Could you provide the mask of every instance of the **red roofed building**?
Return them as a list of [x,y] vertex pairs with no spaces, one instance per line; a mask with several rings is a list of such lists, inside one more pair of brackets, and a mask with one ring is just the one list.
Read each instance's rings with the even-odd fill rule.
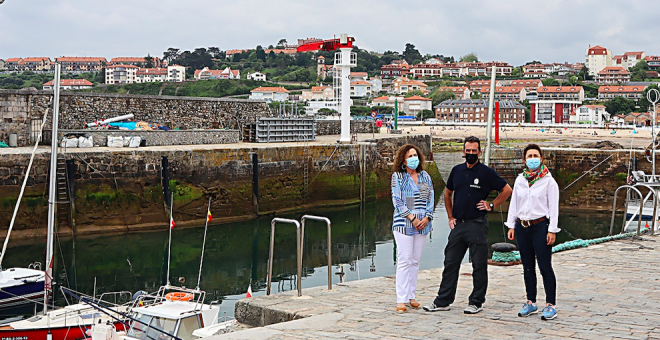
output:
[[416,116],[423,110],[428,110],[432,111],[432,101],[431,99],[419,96],[412,96],[403,99],[403,104],[401,110],[407,114],[405,115],[411,115]]
[[[443,70],[444,64],[431,64],[425,63],[423,64],[418,64],[411,67],[411,72],[416,79],[427,77],[443,77]],[[381,67],[381,75],[383,70]]]
[[623,97],[627,99],[631,99],[637,101],[642,97],[642,93],[647,86],[600,86],[598,90],[598,99],[602,101],[610,100],[616,97]]
[[276,101],[281,102],[288,100],[289,91],[282,87],[259,87],[251,91],[250,99],[257,100],[264,100],[268,102]]
[[539,87],[543,86],[542,81],[538,79],[524,79],[520,80],[512,80],[510,84],[510,86],[520,86],[524,87],[527,92],[534,91],[536,91],[538,87]]
[[363,80],[359,80],[357,81],[352,81],[350,84],[350,96],[353,97],[367,97],[372,95],[372,84]]
[[[490,87],[492,81],[488,80],[473,80],[468,83],[469,87],[472,89],[476,89],[480,90],[483,87]],[[501,87],[502,85],[501,81],[497,80],[496,79],[495,86],[497,87]]]
[[[123,64],[128,65],[132,65],[140,67],[145,67],[147,63],[146,59],[143,57],[115,57],[110,60],[109,65]],[[152,63],[154,68],[160,68],[164,66],[163,61],[158,57],[152,57]]]
[[18,67],[18,71],[23,71],[44,72],[49,72],[53,70],[53,64],[49,57],[27,57],[29,58],[24,58],[19,62]]
[[[75,90],[93,88],[93,83],[85,79],[60,79],[60,90]],[[42,85],[44,90],[53,90],[54,85],[54,81],[52,80]]]
[[572,112],[571,112],[569,121],[573,124],[596,124],[601,125],[607,120],[609,120],[609,115],[606,110],[606,107],[602,105],[582,105]]
[[400,77],[395,79],[393,83],[393,92],[397,94],[403,94],[407,93],[411,91],[419,90],[426,94],[428,93],[427,88],[428,87],[425,83],[418,81],[412,80],[404,77]]
[[367,80],[368,78],[368,73],[366,72],[350,72],[350,76],[351,80],[358,79],[363,80]]
[[8,71],[18,71],[19,69],[19,64],[22,60],[22,58],[9,58],[5,60],[5,67],[7,70]]
[[61,63],[63,71],[73,73],[98,72],[107,64],[106,58],[102,57],[60,57],[55,59],[57,62]]
[[403,77],[407,76],[411,74],[411,66],[404,60],[397,60],[388,65],[383,65],[381,68],[381,78],[390,78]]
[[225,53],[226,58],[230,59],[231,58],[236,54],[241,53],[248,51],[247,49],[235,49],[231,50],[227,50]]
[[599,72],[596,78],[596,82],[603,84],[621,84],[629,82],[631,77],[630,72],[620,66],[611,66],[605,68]]
[[459,87],[439,87],[435,90],[438,92],[450,91],[451,92],[455,95],[455,99],[470,99],[470,97],[471,93],[470,88],[463,86]]
[[656,70],[660,69],[660,56],[646,56],[645,59],[650,69],[653,70],[658,71]]
[[544,86],[537,89],[538,95],[537,100],[533,100],[529,102],[531,107],[531,123],[542,123],[546,124],[561,123],[568,123],[570,118],[570,114],[575,111],[577,107],[581,105],[584,98],[584,90],[582,86]]
[[636,65],[639,61],[644,59],[646,57],[645,52],[641,51],[643,52],[628,52],[624,53],[623,58],[622,67],[627,70],[631,68]]
[[314,86],[309,90],[303,90],[301,95],[302,99],[306,101],[315,100],[332,100],[334,97],[334,89],[330,86]]
[[196,70],[194,74],[195,79],[199,80],[216,79],[240,79],[240,70],[231,70],[230,66],[222,70],[211,70],[207,67],[203,68],[205,69],[200,70]]
[[[496,101],[505,100],[514,100],[520,102],[524,101],[526,98],[526,91],[524,87],[520,86],[521,87],[507,86],[501,87],[496,87],[494,96]],[[490,87],[486,87],[488,86],[482,88],[480,92],[483,99],[488,99],[490,95]]]
[[108,84],[121,85],[128,84],[136,82],[137,76],[138,67],[131,65],[112,65],[106,67],[105,74],[105,83]]
[[597,45],[595,46],[591,46],[586,49],[585,56],[585,65],[588,67],[590,75],[595,77],[600,71],[607,67],[612,66],[612,55],[611,51],[601,46]]

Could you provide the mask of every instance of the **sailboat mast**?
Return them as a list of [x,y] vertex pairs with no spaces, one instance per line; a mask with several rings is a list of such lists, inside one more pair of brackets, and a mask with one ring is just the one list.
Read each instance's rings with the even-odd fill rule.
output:
[[491,143],[491,139],[493,119],[494,98],[495,94],[496,65],[494,62],[491,68],[492,68],[491,80],[490,89],[488,109],[487,123],[486,130],[486,146],[485,153],[484,164],[488,166],[490,162]]
[[171,241],[172,229],[173,214],[172,216],[173,210],[173,193],[171,194],[170,207],[170,218],[169,231],[168,248],[168,252],[167,273],[167,278],[166,282],[168,287],[170,286],[170,271],[171,249]]
[[48,309],[49,292],[52,291],[53,263],[55,223],[56,199],[57,195],[56,178],[57,175],[58,133],[59,101],[60,95],[60,82],[61,64],[57,63],[55,65],[54,89],[53,110],[51,136],[51,154],[48,211],[47,237],[45,269],[44,296],[44,307],[43,311],[45,316]]
[[208,224],[209,220],[208,215],[210,211],[211,199],[210,197],[209,200],[206,220],[205,227],[203,241],[201,257],[200,261],[200,265],[198,277],[198,281],[196,289],[198,289],[199,291],[200,286],[201,276],[204,257],[205,244],[207,235]]

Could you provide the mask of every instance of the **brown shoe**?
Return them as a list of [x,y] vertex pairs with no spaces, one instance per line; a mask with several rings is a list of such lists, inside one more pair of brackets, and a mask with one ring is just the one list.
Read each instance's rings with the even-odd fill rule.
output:
[[411,308],[415,309],[419,309],[421,305],[420,303],[415,300],[410,300],[410,303],[409,304]]
[[405,304],[397,304],[396,311],[397,313],[401,314],[406,312],[407,310]]

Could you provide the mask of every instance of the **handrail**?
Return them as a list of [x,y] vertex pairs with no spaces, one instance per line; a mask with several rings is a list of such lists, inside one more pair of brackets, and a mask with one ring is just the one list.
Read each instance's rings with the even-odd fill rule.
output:
[[[632,186],[637,187],[644,187],[648,189],[649,189],[649,194],[653,193],[653,218],[651,228],[651,235],[655,234],[654,233],[655,225],[654,225],[657,221],[657,214],[658,198],[658,194],[656,190],[655,190],[650,186],[644,183],[637,183]],[[648,199],[648,195],[647,193],[647,197],[644,198],[643,202],[640,202],[640,215],[644,214],[643,213],[643,210],[644,204],[647,200]],[[639,230],[641,226],[638,225],[638,236],[640,231],[641,230]]]
[[332,257],[331,226],[331,222],[328,218],[310,215],[304,215],[301,219],[302,224],[301,231],[301,243],[299,249],[300,253],[299,260],[299,264],[302,268],[303,249],[304,245],[305,221],[309,219],[326,223],[327,229],[327,249],[328,271],[328,290],[332,290]]
[[[629,190],[634,190],[639,196],[641,203],[643,200],[643,196],[641,192],[636,188],[632,186],[628,185],[623,185],[615,190],[613,204],[611,222],[609,235],[611,236],[613,232],[614,222],[615,218],[616,210],[617,195],[620,189],[626,188]],[[640,205],[640,209],[638,227],[638,235],[639,233],[639,228],[641,227],[642,215],[642,211],[643,205]],[[626,210],[624,213],[624,227],[625,229],[625,224],[627,213],[627,203],[626,205]]]
[[274,250],[275,232],[275,228],[277,222],[282,223],[295,224],[297,231],[297,240],[296,244],[297,248],[297,260],[298,264],[297,273],[297,282],[298,296],[302,296],[301,279],[302,272],[301,249],[301,227],[299,222],[295,220],[290,219],[278,218],[274,218],[271,222],[271,234],[269,250],[268,270],[267,279],[266,295],[270,295],[271,289],[272,274],[273,256]]
[[613,157],[613,155],[611,155],[609,156],[590,169],[586,171],[580,176],[575,180],[565,187],[562,191],[564,191],[581,179],[589,173],[594,169],[599,166],[606,161]]

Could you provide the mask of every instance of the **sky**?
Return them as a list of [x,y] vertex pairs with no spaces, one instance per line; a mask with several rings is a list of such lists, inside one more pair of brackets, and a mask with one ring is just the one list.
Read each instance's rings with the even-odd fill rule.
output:
[[390,50],[402,52],[406,43],[413,43],[422,54],[439,54],[457,57],[473,52],[483,61],[498,60],[517,66],[533,60],[544,62],[584,62],[585,49],[592,45],[601,45],[611,50],[614,55],[630,51],[645,51],[648,56],[660,54],[657,34],[660,30],[660,21],[656,17],[660,10],[660,1],[635,0],[615,1],[591,0],[552,1],[520,0],[397,1],[387,0],[317,1],[303,0],[237,1],[215,0],[117,0],[107,1],[85,0],[0,0],[0,59],[19,57],[99,56],[109,58],[121,56],[161,56],[171,46],[182,51],[213,46],[222,50],[274,45],[282,38],[293,44],[300,38],[313,37],[328,39],[346,32],[356,39],[355,44],[362,49],[379,52]]

